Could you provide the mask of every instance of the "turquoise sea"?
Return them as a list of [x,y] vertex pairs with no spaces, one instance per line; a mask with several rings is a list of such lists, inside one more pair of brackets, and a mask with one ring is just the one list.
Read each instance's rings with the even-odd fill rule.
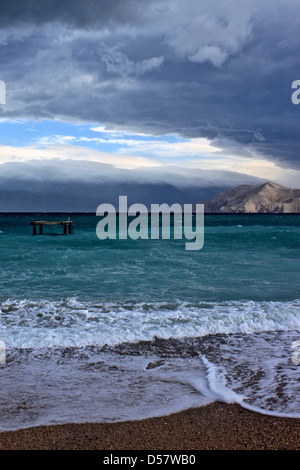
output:
[[[204,245],[201,250],[186,251],[185,240],[151,240],[99,240],[95,229],[100,218],[93,214],[75,214],[0,214],[0,339],[2,346],[0,405],[0,430],[14,429],[42,424],[94,421],[117,421],[165,414],[217,400],[237,403],[261,413],[300,417],[300,396],[299,392],[300,346],[300,215],[223,215],[207,214],[204,218]],[[46,227],[43,235],[32,236],[31,220],[66,220],[70,217],[74,220],[74,234],[63,236],[61,227]]]

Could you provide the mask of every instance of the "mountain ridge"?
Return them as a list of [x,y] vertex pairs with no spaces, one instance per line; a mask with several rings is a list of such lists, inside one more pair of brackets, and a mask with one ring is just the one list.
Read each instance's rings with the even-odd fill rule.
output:
[[220,193],[216,196],[203,202],[206,213],[300,213],[300,189],[292,189],[278,184],[271,181],[258,185],[240,185],[234,188],[230,188]]

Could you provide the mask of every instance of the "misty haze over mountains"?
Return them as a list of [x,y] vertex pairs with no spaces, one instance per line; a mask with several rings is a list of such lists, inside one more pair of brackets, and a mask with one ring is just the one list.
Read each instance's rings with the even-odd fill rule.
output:
[[99,204],[110,203],[118,207],[119,195],[126,195],[128,199],[128,204],[139,203],[145,204],[149,209],[151,203],[166,203],[193,204],[206,200],[215,196],[226,189],[243,184],[251,185],[260,185],[265,181],[248,175],[227,171],[190,169],[169,166],[163,167],[155,167],[130,170],[117,168],[112,165],[86,161],[58,160],[33,160],[25,163],[13,162],[0,164],[0,212],[95,212]]
[[109,164],[83,161],[63,160],[33,160],[26,163],[5,163],[0,166],[0,212],[95,212],[99,204],[106,203],[113,204],[117,210],[120,196],[127,196],[129,205],[136,203],[145,204],[149,210],[151,204],[173,203],[186,204],[205,203],[205,213],[300,213],[300,189],[291,189],[272,182],[267,182],[258,178],[228,171],[206,170],[172,167],[155,167],[131,170],[117,168]]

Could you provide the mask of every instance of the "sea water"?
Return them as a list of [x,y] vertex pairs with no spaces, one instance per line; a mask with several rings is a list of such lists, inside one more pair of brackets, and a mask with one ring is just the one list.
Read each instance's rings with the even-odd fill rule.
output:
[[[216,401],[235,403],[261,413],[300,418],[299,373],[300,369],[300,215],[224,215],[206,214],[204,220],[204,247],[200,250],[186,251],[184,239],[99,240],[96,234],[97,214],[1,214],[0,219],[0,345],[1,351],[0,378],[0,431],[45,424],[76,422],[108,422],[136,419],[166,414]],[[44,235],[32,236],[31,220],[66,220],[73,217],[75,229],[72,235],[63,235],[62,226],[44,227]]]

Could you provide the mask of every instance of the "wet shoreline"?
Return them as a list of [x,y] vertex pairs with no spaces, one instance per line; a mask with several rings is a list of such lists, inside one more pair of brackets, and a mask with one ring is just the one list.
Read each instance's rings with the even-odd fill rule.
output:
[[190,409],[174,414],[135,421],[129,421],[113,423],[87,423],[41,426],[0,433],[0,450],[7,450],[300,450],[300,419],[294,418],[283,418],[259,414],[242,408],[238,405],[215,402],[204,406]]

